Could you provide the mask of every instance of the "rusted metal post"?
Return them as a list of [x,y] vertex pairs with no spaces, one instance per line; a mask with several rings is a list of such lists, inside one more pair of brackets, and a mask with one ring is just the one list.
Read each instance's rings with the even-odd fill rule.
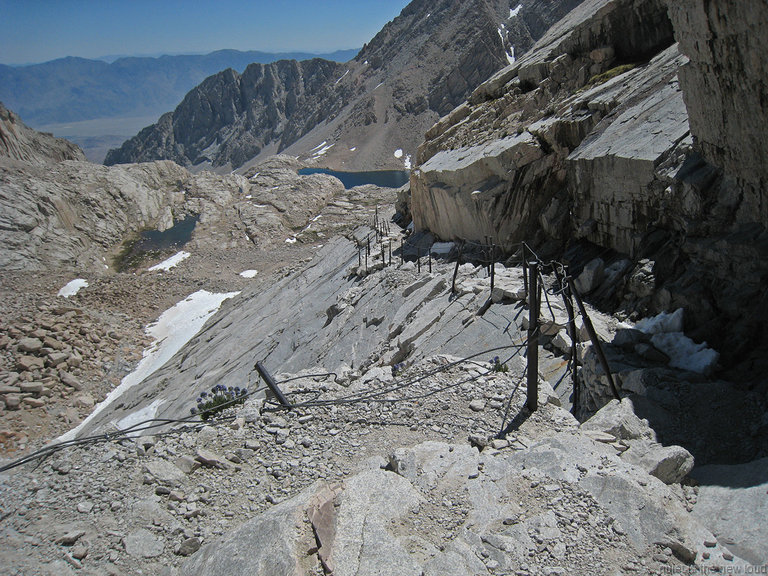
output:
[[538,332],[539,310],[538,279],[538,262],[531,262],[528,266],[530,273],[528,297],[529,307],[529,319],[527,353],[527,400],[526,404],[530,412],[536,411],[538,407]]
[[528,270],[527,253],[526,248],[524,243],[521,247],[522,255],[522,264],[523,272],[524,290],[527,298],[529,292],[528,277]]
[[370,256],[370,232],[367,236],[366,251],[366,256]]
[[381,252],[382,264],[385,265],[386,265],[385,252],[385,248],[382,242],[381,247]]
[[277,384],[261,362],[256,362],[255,367],[260,375],[282,406],[289,408],[293,407],[288,401],[279,388]]
[[388,242],[389,254],[389,266],[393,265],[392,264],[392,243],[391,238]]
[[493,244],[491,249],[490,278],[490,287],[491,293],[493,293],[495,280],[495,244]]
[[463,244],[461,242],[458,247],[456,264],[452,280],[452,286],[451,291],[455,295],[456,289],[455,285],[457,276],[461,261],[461,257]]
[[[569,285],[557,266],[555,268],[555,274],[562,293],[564,303],[568,316],[568,333],[572,343],[571,350],[571,363],[572,397],[572,404],[571,413],[575,415],[578,411],[579,403],[578,368],[578,354],[577,347],[578,337],[576,333],[575,315],[572,298]],[[566,277],[568,276],[568,271],[564,270]]]
[[417,272],[419,273],[421,272],[420,251],[420,247],[417,247]]
[[432,250],[428,251],[428,268],[430,275],[432,272],[432,264],[431,251]]
[[568,279],[568,285],[573,296],[577,304],[583,319],[585,327],[595,348],[598,358],[607,377],[611,388],[612,393],[615,399],[622,400],[612,375],[608,362],[598,336],[584,306],[583,302],[574,284],[573,280],[570,276]]

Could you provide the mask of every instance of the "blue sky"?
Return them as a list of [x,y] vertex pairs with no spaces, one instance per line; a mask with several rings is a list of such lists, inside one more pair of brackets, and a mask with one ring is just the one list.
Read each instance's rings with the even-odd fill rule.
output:
[[118,54],[203,53],[225,48],[244,50],[325,52],[360,47],[374,36],[384,24],[399,14],[410,0],[216,0],[0,0],[0,64],[18,64],[40,62],[66,56],[93,58]]

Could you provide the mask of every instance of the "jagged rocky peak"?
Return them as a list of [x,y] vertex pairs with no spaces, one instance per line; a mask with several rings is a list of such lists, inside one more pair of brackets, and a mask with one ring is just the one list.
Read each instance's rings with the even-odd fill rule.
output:
[[171,159],[183,166],[214,167],[238,167],[267,148],[275,153],[306,132],[304,113],[332,113],[333,107],[339,104],[338,94],[328,94],[329,81],[343,73],[341,64],[317,58],[301,62],[284,60],[268,64],[250,64],[241,75],[230,68],[208,78],[187,94],[175,111],[162,116],[156,124],[145,129],[118,149],[109,152],[105,161],[107,165],[159,159]]
[[582,0],[488,0],[426,2],[418,0],[408,5],[400,15],[382,29],[351,62],[340,64],[317,59],[303,62],[283,61],[268,65],[252,65],[241,76],[229,71],[213,76],[189,93],[178,108],[107,156],[107,164],[167,158],[189,167],[247,168],[266,155],[283,152],[339,169],[356,170],[408,167],[425,131],[441,116],[466,99],[479,83],[523,53],[554,23]]
[[50,134],[37,132],[24,124],[17,114],[7,109],[0,102],[0,157],[4,157],[19,161],[38,165],[65,160],[85,160],[85,156],[78,146],[66,140],[54,137]]

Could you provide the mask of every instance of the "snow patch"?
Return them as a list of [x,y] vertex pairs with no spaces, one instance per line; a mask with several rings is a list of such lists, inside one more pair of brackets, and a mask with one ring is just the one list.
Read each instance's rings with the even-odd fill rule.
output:
[[[220,307],[225,300],[237,296],[240,292],[222,293],[212,293],[202,290],[192,294],[163,313],[156,322],[146,327],[145,332],[154,339],[152,345],[144,351],[142,359],[134,371],[124,377],[119,385],[108,394],[105,400],[98,404],[90,415],[75,428],[60,437],[57,442],[63,442],[71,440],[98,414],[118,399],[131,388],[143,381],[166,363],[192,338],[198,333],[205,323]],[[156,411],[159,405],[157,399],[153,404],[136,412],[149,414],[152,410]],[[124,417],[120,422],[128,421],[134,414]]]
[[310,150],[310,152],[313,152],[323,147],[327,144],[327,141],[324,141],[318,145]]
[[643,319],[633,327],[651,336],[651,344],[670,358],[669,366],[698,373],[707,374],[711,373],[719,360],[719,353],[713,349],[709,348],[706,342],[698,344],[683,333],[683,324],[684,310],[681,308],[671,313],[661,313],[654,317]]
[[[138,426],[142,423],[155,418],[157,411],[166,401],[158,398],[149,405],[137,411],[130,414],[117,422],[117,429],[124,430],[131,429]],[[126,434],[129,437],[141,435],[141,431]]]
[[683,322],[684,310],[680,308],[671,313],[661,313],[654,317],[646,318],[637,322],[634,328],[648,334],[652,334],[676,332],[683,332]]
[[350,152],[352,152],[356,151],[357,147],[352,147],[351,149],[350,147]]
[[148,271],[168,271],[191,256],[191,254],[185,251],[181,251],[164,261],[152,267],[148,268]]
[[522,4],[519,4],[516,8],[512,9],[510,9],[510,15],[509,17],[510,19],[518,16],[522,8]]
[[295,244],[297,242],[297,238],[295,237],[291,237],[293,238],[287,238],[285,241],[285,243],[291,244]]
[[242,272],[239,275],[244,278],[253,278],[258,274],[258,270],[246,270]]
[[331,144],[329,145],[325,145],[313,154],[314,159],[323,155],[335,145],[336,144]]
[[407,155],[404,160],[404,167],[406,170],[410,170],[412,167],[411,159],[411,155]]
[[74,279],[68,283],[58,291],[58,296],[68,298],[77,294],[81,289],[89,286],[87,280],[83,279]]
[[515,56],[514,47],[510,45],[510,52],[506,53],[506,56],[509,64],[514,64],[516,60]]
[[350,70],[347,70],[341,77],[336,80],[335,85],[339,83],[345,76],[349,74]]
[[395,158],[399,159],[403,157],[403,150],[401,149],[397,149],[396,151],[395,149],[394,156]]
[[[501,39],[502,44],[503,48],[508,40],[507,39],[507,32],[504,24],[501,24],[500,28],[496,29]],[[514,64],[516,60],[514,52],[514,47],[510,45],[510,53],[505,50],[505,54],[509,64]]]
[[448,255],[455,246],[455,242],[435,242],[432,246],[430,250],[432,254],[437,255]]
[[706,341],[698,344],[681,332],[655,333],[651,339],[651,344],[670,358],[669,366],[702,374],[711,374],[719,359],[719,353],[708,347]]

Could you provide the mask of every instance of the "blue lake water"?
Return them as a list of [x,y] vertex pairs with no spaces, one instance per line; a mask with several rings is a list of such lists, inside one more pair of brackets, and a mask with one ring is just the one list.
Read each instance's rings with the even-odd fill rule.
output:
[[299,170],[299,175],[323,174],[329,174],[339,179],[343,184],[346,189],[361,185],[370,184],[382,187],[398,188],[409,182],[410,171],[383,170],[381,171],[351,172],[337,171],[320,168],[304,168]]
[[181,247],[189,241],[199,219],[198,215],[186,216],[183,220],[175,222],[174,226],[164,231],[152,230],[146,230],[141,232],[140,238],[136,243],[134,247],[134,252],[141,252],[165,250],[176,247]]

